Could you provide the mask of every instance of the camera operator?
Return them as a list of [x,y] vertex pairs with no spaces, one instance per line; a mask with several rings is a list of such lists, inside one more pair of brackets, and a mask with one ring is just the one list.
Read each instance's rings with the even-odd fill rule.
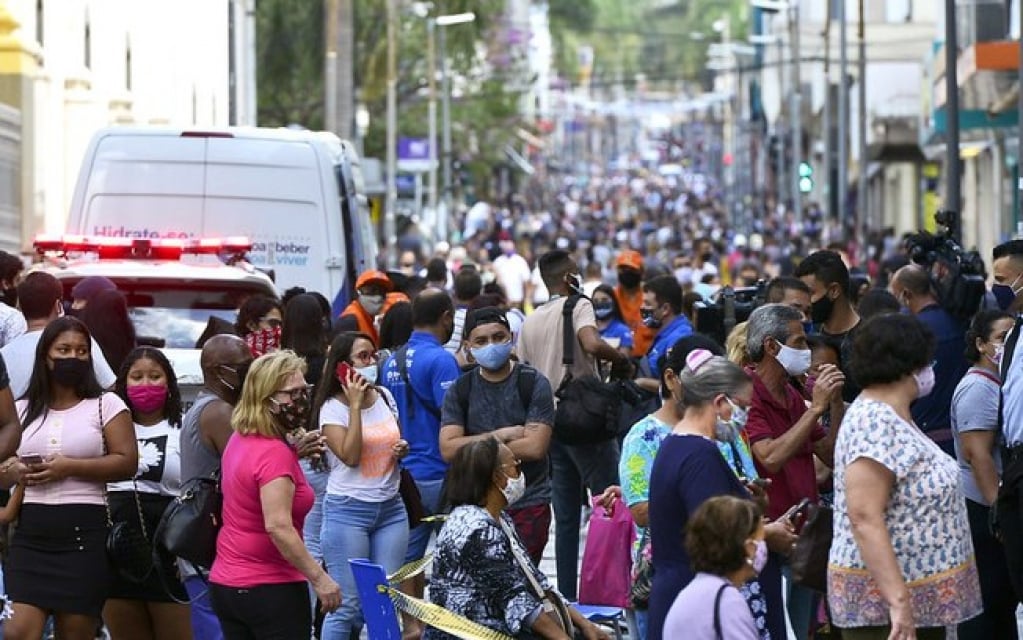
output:
[[913,420],[923,432],[940,446],[947,454],[954,456],[954,441],[951,429],[950,414],[951,400],[956,387],[968,369],[963,349],[965,334],[963,325],[941,306],[927,271],[919,265],[911,264],[899,269],[891,280],[890,291],[900,304],[932,331],[935,340],[934,387],[930,394],[915,401],[911,406]]
[[843,396],[846,402],[854,401],[860,390],[848,374],[853,334],[860,323],[860,319],[849,298],[850,277],[848,269],[839,254],[833,251],[823,250],[811,254],[797,266],[795,273],[811,290],[811,320],[822,336],[838,346],[841,356],[841,369],[846,375]]

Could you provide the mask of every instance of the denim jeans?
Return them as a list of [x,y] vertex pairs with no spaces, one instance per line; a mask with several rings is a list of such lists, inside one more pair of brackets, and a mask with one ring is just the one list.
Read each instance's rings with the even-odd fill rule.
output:
[[[303,529],[303,540],[308,551],[317,562],[322,564],[323,558],[320,542],[323,516],[323,503],[326,493],[326,488],[329,477],[329,470],[314,469],[312,465],[308,459],[302,459],[300,464],[307,481],[314,492],[314,503],[306,518]],[[312,618],[316,619],[317,597],[310,583],[309,590]]]
[[585,445],[567,445],[552,439],[549,452],[552,468],[552,501],[555,518],[555,547],[558,591],[570,601],[575,601],[577,594],[580,520],[585,488],[595,495],[602,493],[609,486],[618,483],[618,471],[619,449],[615,440]]
[[[440,529],[440,523],[423,523],[410,531],[407,552],[404,559],[405,564],[424,557],[429,544],[431,534]],[[439,513],[440,509],[441,494],[443,486],[443,479],[433,480],[422,480],[416,479],[416,485],[419,490],[423,506],[429,516]]]
[[814,590],[793,583],[790,565],[786,563],[782,569],[786,582],[787,611],[790,625],[797,640],[809,639],[812,623],[816,618],[816,610],[817,598]]
[[367,559],[382,566],[386,574],[392,573],[400,567],[405,556],[409,533],[406,511],[399,495],[383,502],[365,502],[352,497],[328,494],[325,499],[321,543],[328,573],[341,586],[342,606],[325,617],[320,640],[349,640],[352,629],[360,628],[364,621],[353,574],[348,563],[349,559]]

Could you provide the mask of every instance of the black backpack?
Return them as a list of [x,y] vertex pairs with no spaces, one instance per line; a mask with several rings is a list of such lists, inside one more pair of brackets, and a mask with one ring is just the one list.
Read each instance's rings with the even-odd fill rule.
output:
[[[520,400],[524,409],[528,412],[528,408],[531,402],[538,372],[531,366],[519,363],[514,367]],[[462,373],[456,381],[454,387],[455,394],[464,416],[468,419],[469,403],[475,378],[479,375],[477,364]]]

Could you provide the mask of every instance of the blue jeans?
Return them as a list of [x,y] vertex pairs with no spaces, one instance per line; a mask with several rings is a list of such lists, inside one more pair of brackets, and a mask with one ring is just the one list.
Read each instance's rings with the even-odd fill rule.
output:
[[[429,543],[431,534],[440,529],[440,523],[423,523],[410,531],[409,535],[408,548],[404,561],[407,563],[424,558]],[[434,515],[439,513],[443,479],[433,480],[417,480],[416,484],[419,490],[423,505],[428,515]]]
[[577,599],[580,519],[585,487],[594,495],[602,493],[607,487],[618,483],[618,469],[619,451],[617,442],[613,440],[587,445],[567,445],[552,439],[549,452],[552,468],[552,501],[555,518],[556,543],[555,547],[558,591],[571,602]]
[[224,636],[220,624],[219,619],[213,610],[211,598],[208,588],[209,585],[197,575],[184,577],[183,584],[191,602],[190,613],[194,640],[223,640]]
[[352,497],[329,494],[325,497],[321,544],[328,574],[341,586],[342,606],[325,617],[320,640],[349,640],[352,629],[362,628],[363,618],[354,577],[348,564],[349,559],[367,559],[382,566],[386,574],[392,573],[400,567],[405,556],[409,534],[406,512],[400,495],[383,502],[365,502]]
[[[326,493],[326,488],[330,473],[327,469],[322,470],[314,469],[312,465],[308,459],[302,459],[300,464],[307,481],[314,492],[314,503],[305,520],[303,530],[303,540],[308,551],[317,562],[322,564],[323,558],[320,541],[322,528],[323,512],[323,503]],[[311,583],[309,589],[312,617],[316,619],[317,598]]]
[[787,611],[790,625],[797,640],[809,638],[810,630],[816,615],[816,592],[806,587],[792,583],[791,566],[786,563],[782,568],[782,573],[786,580],[787,590]]

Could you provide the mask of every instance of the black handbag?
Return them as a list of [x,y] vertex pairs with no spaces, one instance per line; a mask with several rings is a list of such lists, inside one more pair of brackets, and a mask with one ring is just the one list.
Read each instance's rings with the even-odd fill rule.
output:
[[833,509],[822,504],[813,507],[801,531],[790,556],[790,563],[793,582],[823,593],[827,593],[827,569],[833,534]]
[[136,486],[132,492],[138,518],[138,523],[126,520],[114,522],[108,501],[106,505],[109,530],[106,542],[107,553],[113,567],[121,577],[130,582],[141,583],[147,579],[153,570],[152,559],[152,546],[146,528],[142,509]]
[[592,444],[609,440],[616,437],[619,432],[619,422],[622,406],[622,385],[618,382],[603,382],[596,374],[574,377],[571,372],[574,362],[574,352],[577,339],[574,329],[573,312],[580,296],[574,294],[566,300],[563,310],[563,363],[565,375],[555,394],[558,399],[552,436],[562,443],[571,445]]
[[212,566],[216,551],[216,540],[221,524],[222,495],[220,489],[220,474],[218,470],[210,476],[194,478],[182,485],[179,496],[167,506],[153,535],[154,544],[173,555],[183,559],[197,567],[208,569]]

